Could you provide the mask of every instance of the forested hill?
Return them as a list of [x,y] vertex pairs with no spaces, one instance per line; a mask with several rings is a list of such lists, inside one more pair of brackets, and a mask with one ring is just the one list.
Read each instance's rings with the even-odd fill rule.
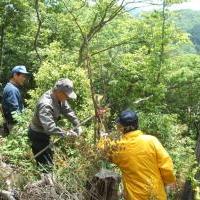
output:
[[176,11],[175,14],[174,19],[178,27],[179,27],[183,30],[189,33],[190,35],[190,37],[193,43],[194,44],[197,51],[198,52],[200,52],[200,11],[188,10],[178,10],[180,11]]
[[[179,28],[183,31],[188,33],[190,38],[192,42],[193,43],[189,45],[189,44],[182,46],[182,50],[186,53],[199,53],[200,51],[200,11],[193,10],[189,9],[184,9],[180,10],[177,10],[170,12],[174,14],[171,15],[171,21],[175,23],[177,27],[178,28]],[[146,12],[147,11],[143,11],[142,8],[140,9],[135,9],[137,10],[130,11],[131,15],[138,17],[143,16]],[[149,11],[147,12],[151,12],[153,11]]]

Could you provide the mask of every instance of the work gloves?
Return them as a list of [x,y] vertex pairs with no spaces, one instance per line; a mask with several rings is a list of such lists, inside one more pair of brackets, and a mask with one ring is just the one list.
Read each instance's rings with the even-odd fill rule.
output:
[[75,131],[71,130],[68,131],[66,131],[66,132],[59,135],[64,138],[66,137],[70,137],[68,136],[73,137],[78,137],[78,135]]
[[75,128],[74,131],[75,132],[76,132],[79,137],[81,135],[83,131],[81,127],[82,126],[79,126]]
[[109,134],[105,132],[100,131],[102,132],[100,132],[100,137],[107,137]]
[[77,137],[81,135],[83,131],[81,127],[79,127],[81,126],[77,127],[68,131],[66,131],[66,132],[61,134],[61,137],[67,137],[68,136]]

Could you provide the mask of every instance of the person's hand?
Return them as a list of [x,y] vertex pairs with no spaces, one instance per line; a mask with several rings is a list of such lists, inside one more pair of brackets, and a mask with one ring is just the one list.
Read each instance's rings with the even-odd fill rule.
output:
[[78,135],[75,131],[71,130],[68,131],[64,132],[63,132],[59,134],[60,137],[65,138],[70,136],[75,137],[79,136]]
[[63,138],[67,136],[67,134],[63,132],[58,134],[60,135],[59,136]]
[[81,135],[83,131],[81,127],[82,126],[80,126],[76,128],[75,127],[74,132],[76,132],[79,137]]
[[78,133],[73,130],[69,130],[67,133],[67,136],[78,137],[79,136]]
[[104,132],[100,132],[100,137],[107,137],[108,135],[108,133]]

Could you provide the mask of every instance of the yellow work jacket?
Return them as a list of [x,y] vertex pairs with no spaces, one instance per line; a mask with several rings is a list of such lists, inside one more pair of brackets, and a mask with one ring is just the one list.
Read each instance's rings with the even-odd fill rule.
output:
[[108,139],[101,139],[99,146],[104,149],[109,156],[112,162],[116,164],[120,169],[122,173],[122,177],[125,193],[125,200],[166,200],[166,196],[165,189],[164,185],[176,182],[175,181],[175,177],[173,173],[173,164],[171,158],[156,137],[148,135],[144,135],[141,131],[137,130],[124,135],[121,140],[116,141],[112,141]]

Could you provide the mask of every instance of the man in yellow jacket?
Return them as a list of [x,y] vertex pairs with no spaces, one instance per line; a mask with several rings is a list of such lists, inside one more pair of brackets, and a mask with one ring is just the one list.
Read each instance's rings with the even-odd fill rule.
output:
[[165,190],[165,186],[170,185],[175,185],[175,177],[173,173],[173,164],[171,159],[169,155],[156,137],[148,135],[143,134],[143,132],[138,129],[138,118],[136,113],[130,110],[126,110],[121,113],[117,122],[118,124],[118,129],[123,135],[121,139],[117,141],[112,141],[101,137],[100,146],[107,154],[112,162],[116,164],[120,169],[122,173],[122,178],[124,187],[125,195],[125,200],[165,200],[167,199]]

